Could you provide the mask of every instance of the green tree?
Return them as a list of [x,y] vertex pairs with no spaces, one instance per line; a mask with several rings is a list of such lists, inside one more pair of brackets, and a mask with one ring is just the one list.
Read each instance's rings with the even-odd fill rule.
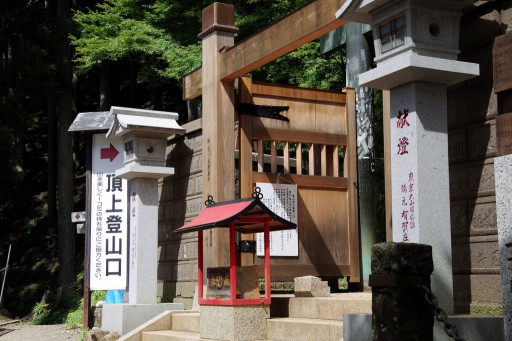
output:
[[76,113],[74,102],[73,68],[71,60],[72,56],[72,49],[68,37],[71,32],[71,0],[57,0],[55,15],[57,29],[55,39],[58,47],[57,52],[58,57],[56,79],[60,90],[56,95],[57,134],[58,140],[57,155],[58,169],[57,167],[58,211],[57,219],[58,231],[59,286],[63,288],[63,293],[67,294],[72,291],[72,285],[75,280],[75,233],[70,218],[74,208],[74,177],[73,154],[73,139],[68,129],[72,122]]
[[[125,64],[124,72],[129,72],[128,88],[141,84],[153,89],[164,86],[181,91],[181,77],[201,65],[201,46],[197,35],[201,30],[201,10],[214,1],[196,1],[158,0],[152,2],[137,0],[106,0],[87,10],[75,12],[74,19],[78,26],[78,33],[72,39],[77,54],[75,59],[79,72],[86,74],[94,70],[101,70],[102,84],[113,83],[108,76],[113,69]],[[344,76],[339,74],[340,65],[344,65],[344,61],[339,54],[332,53],[327,56],[319,55],[319,42],[313,42],[282,58],[278,61],[253,73],[257,79],[309,87],[318,87],[326,89],[340,89]],[[248,1],[230,1],[235,5],[236,19],[235,24],[240,30],[235,39],[240,40],[273,23],[309,1],[303,0],[250,0]],[[100,86],[102,99],[110,96],[104,93],[110,86]],[[158,99],[153,98],[149,106],[160,107]],[[122,82],[117,79],[117,85],[113,92],[119,92]],[[138,103],[149,103],[139,99]]]
[[[71,81],[72,77],[71,65],[65,57],[70,55],[70,45],[66,41],[69,30],[69,1],[28,1],[4,1],[0,3],[0,140],[0,157],[2,161],[1,185],[3,190],[0,194],[0,221],[4,238],[0,244],[0,254],[4,255],[9,243],[13,243],[12,263],[9,278],[12,285],[8,285],[5,298],[7,306],[15,307],[18,313],[24,313],[30,310],[35,297],[40,298],[45,290],[56,286],[57,272],[54,264],[58,258],[61,272],[59,285],[67,289],[74,280],[75,238],[69,217],[74,205],[72,144],[67,129],[73,114]],[[59,152],[60,160],[56,159]]]

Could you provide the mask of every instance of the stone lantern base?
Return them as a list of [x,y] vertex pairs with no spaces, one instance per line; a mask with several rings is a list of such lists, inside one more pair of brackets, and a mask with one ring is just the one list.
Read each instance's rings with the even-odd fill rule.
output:
[[246,305],[238,306],[222,306],[202,305],[200,308],[200,334],[201,338],[210,339],[235,341],[266,340],[266,321],[270,316],[270,306],[266,305],[250,306]]
[[184,303],[169,303],[147,304],[124,304],[106,304],[103,306],[102,317],[102,329],[117,333],[123,335],[138,327],[144,323],[165,311],[172,310],[184,310]]

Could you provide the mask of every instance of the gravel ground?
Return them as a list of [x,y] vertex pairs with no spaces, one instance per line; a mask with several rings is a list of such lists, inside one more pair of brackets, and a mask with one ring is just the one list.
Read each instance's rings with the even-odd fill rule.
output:
[[17,324],[10,324],[8,325],[4,325],[0,327],[0,341],[17,341],[26,340],[49,341],[57,341],[64,340],[77,341],[81,339],[79,330],[69,330],[64,327],[64,325],[39,325]]

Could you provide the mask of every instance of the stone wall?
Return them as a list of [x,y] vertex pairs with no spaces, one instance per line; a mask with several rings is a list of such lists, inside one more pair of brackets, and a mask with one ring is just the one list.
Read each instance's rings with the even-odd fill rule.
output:
[[494,158],[496,154],[496,138],[495,117],[497,113],[497,98],[493,91],[492,56],[493,38],[512,28],[512,0],[511,1],[486,2],[467,12],[461,19],[460,46],[461,53],[459,60],[480,64],[480,77],[449,88],[448,96],[451,213],[455,308],[457,313],[488,314],[502,314],[502,307],[499,255],[497,239],[496,208],[494,173]]
[[166,178],[160,182],[159,221],[158,274],[158,293],[159,301],[166,302],[184,302],[187,309],[191,307],[193,295],[197,284],[197,232],[186,234],[175,235],[172,231],[188,222],[200,212],[204,206],[202,198],[202,141],[201,118],[183,125],[187,134],[174,136],[168,143],[167,158],[167,166],[175,167],[175,174]]

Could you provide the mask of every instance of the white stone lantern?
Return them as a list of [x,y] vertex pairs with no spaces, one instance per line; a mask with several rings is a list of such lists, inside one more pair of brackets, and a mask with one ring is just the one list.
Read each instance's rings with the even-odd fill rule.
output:
[[102,324],[103,328],[123,334],[164,311],[184,309],[183,304],[171,303],[157,303],[157,263],[158,241],[158,179],[174,174],[174,168],[165,167],[166,157],[167,137],[185,131],[176,121],[179,117],[176,113],[117,107],[112,107],[109,114],[114,117],[113,122],[107,134],[107,139],[122,138],[124,145],[124,166],[115,172],[115,176],[129,180],[129,229],[128,300],[128,304],[108,304],[104,305]]
[[371,24],[373,33],[377,68],[361,74],[359,80],[361,85],[386,90],[411,82],[422,81],[450,85],[464,81],[479,74],[478,65],[458,61],[459,23],[463,8],[475,2],[470,0],[402,0],[398,1],[386,0],[352,0],[345,3],[336,14],[338,18]]
[[111,138],[115,136],[123,138],[124,148],[124,167],[116,172],[116,176],[128,179],[132,179],[137,177],[148,178],[161,178],[173,174],[173,168],[165,167],[167,140],[168,136],[184,132],[184,129],[180,127],[176,121],[179,118],[177,113],[119,107],[112,107],[110,112],[114,117],[114,121],[110,129],[107,134],[107,138]]
[[375,40],[376,55],[375,62],[381,62],[397,54],[403,54],[418,55],[456,60],[459,52],[458,48],[460,11],[451,10],[450,1],[432,1],[428,2],[402,0],[391,5],[376,8],[372,14],[372,27]]
[[347,0],[335,15],[340,19],[372,24],[377,67],[359,75],[359,85],[390,91],[390,143],[392,210],[392,233],[394,242],[413,242],[432,245],[435,270],[432,277],[432,288],[444,309],[449,313],[453,313],[453,284],[450,217],[447,111],[447,87],[479,75],[479,65],[458,60],[459,23],[463,8],[470,6],[475,0]]

